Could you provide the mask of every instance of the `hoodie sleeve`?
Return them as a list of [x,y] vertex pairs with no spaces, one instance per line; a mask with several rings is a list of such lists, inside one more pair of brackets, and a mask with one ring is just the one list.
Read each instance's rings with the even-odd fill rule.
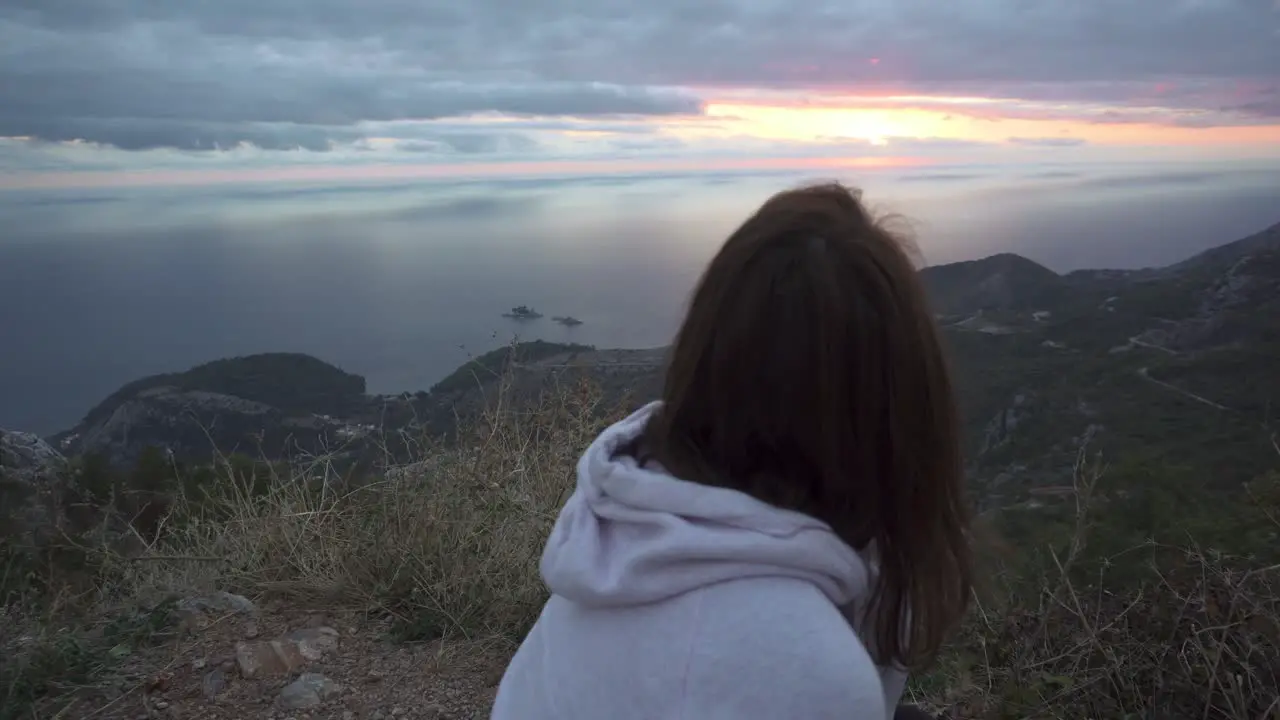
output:
[[783,606],[773,603],[766,593],[752,596],[750,603],[737,603],[743,597],[716,599],[714,589],[703,597],[697,627],[690,644],[679,717],[688,720],[886,720],[889,716],[879,672],[866,650],[833,605],[815,593],[815,602],[797,602],[794,593],[788,593]]

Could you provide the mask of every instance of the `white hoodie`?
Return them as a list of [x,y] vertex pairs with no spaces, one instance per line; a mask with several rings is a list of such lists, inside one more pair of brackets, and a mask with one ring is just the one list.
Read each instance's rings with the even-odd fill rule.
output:
[[905,685],[906,673],[876,666],[847,618],[869,594],[869,565],[825,524],[809,516],[768,505],[741,492],[684,481],[615,451],[640,433],[657,403],[653,403],[604,431],[578,461],[576,490],[561,512],[542,556],[541,574],[553,594],[504,674],[491,717],[495,720],[883,720],[891,717]]

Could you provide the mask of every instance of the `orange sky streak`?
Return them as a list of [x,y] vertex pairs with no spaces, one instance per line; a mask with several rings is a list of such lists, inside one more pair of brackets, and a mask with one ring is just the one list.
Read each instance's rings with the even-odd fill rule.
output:
[[[841,107],[823,104],[818,107],[776,103],[712,102],[706,105],[706,114],[739,133],[756,137],[802,141],[841,138],[868,140],[897,137],[1001,143],[1011,137],[1032,138],[1069,138],[1099,145],[1145,145],[1194,146],[1228,144],[1280,144],[1280,124],[1201,127],[1187,127],[1145,122],[1105,122],[1065,119],[1046,119],[1000,116],[997,111],[983,112],[982,103],[997,101],[976,98],[938,99],[933,102],[954,100],[955,108],[895,107],[881,105],[877,100],[868,106]],[[704,133],[694,127],[678,129],[679,134],[695,136]]]

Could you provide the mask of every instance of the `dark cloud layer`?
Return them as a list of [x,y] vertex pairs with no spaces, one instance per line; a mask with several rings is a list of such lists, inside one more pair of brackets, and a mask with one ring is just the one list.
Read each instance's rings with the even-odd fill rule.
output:
[[441,118],[487,111],[533,116],[661,115],[698,112],[698,98],[670,87],[747,87],[990,93],[1054,100],[1182,104],[1280,118],[1280,14],[1270,0],[1131,0],[1119,2],[980,0],[952,4],[925,0],[817,0],[805,3],[775,0],[471,0],[220,0],[212,3],[165,0],[0,0],[0,134],[59,140],[78,138],[133,148],[165,146],[196,149],[251,143],[262,147],[322,149],[361,133],[351,128],[362,121]]

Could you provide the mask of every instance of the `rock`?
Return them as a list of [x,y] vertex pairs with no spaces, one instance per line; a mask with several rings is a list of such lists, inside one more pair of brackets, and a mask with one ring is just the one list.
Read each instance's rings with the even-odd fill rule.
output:
[[339,634],[335,629],[328,627],[318,627],[296,630],[288,634],[285,639],[295,644],[301,655],[309,661],[318,661],[326,654],[337,650],[339,643]]
[[208,699],[213,699],[225,689],[228,683],[226,672],[221,668],[215,668],[206,674],[202,680],[201,691],[204,697]]
[[167,691],[171,685],[173,674],[170,672],[161,671],[147,680],[146,686],[148,692],[159,693]]
[[999,412],[985,425],[983,443],[977,455],[982,456],[1009,443],[1017,427],[1025,421],[1028,415],[1027,407],[1030,396],[1024,393],[1018,393],[1014,396],[1012,404]]
[[188,632],[203,630],[210,624],[209,615],[224,614],[241,614],[256,615],[257,609],[253,603],[243,596],[227,592],[219,591],[208,595],[185,598],[177,602],[173,611],[173,616],[179,626]]
[[300,709],[316,707],[325,701],[341,692],[341,686],[318,673],[305,673],[288,685],[281,691],[277,699],[277,704],[284,709]]
[[309,662],[319,661],[326,655],[337,650],[339,645],[339,633],[330,627],[298,629],[277,640],[236,643],[236,663],[239,668],[241,676],[250,679],[262,676],[274,676],[291,674]]
[[225,612],[250,615],[256,615],[258,611],[254,603],[243,596],[225,591],[220,591],[203,596],[187,598],[179,602],[176,608],[180,611],[193,611],[205,613],[212,613]]
[[237,643],[235,653],[236,663],[243,678],[250,679],[265,676],[287,675],[302,667],[308,661],[299,651],[296,643],[280,640]]
[[0,525],[5,536],[20,538],[19,545],[40,545],[68,523],[62,495],[73,494],[75,489],[68,485],[69,476],[64,456],[35,434],[0,429]]
[[246,623],[243,632],[245,639],[254,639],[258,637],[259,631],[257,623],[253,621]]
[[0,467],[13,471],[38,471],[62,464],[66,460],[59,452],[38,436],[34,434],[0,429]]

